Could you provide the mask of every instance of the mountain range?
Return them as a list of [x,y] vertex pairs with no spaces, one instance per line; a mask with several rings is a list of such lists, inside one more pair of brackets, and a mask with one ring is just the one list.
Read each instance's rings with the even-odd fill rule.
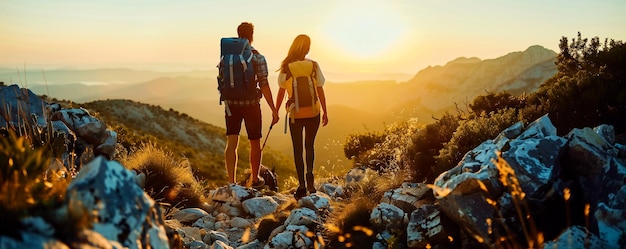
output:
[[[512,52],[496,58],[482,60],[475,57],[460,57],[442,66],[430,66],[418,72],[407,82],[381,81],[332,82],[330,77],[325,85],[329,114],[329,125],[319,130],[317,141],[317,162],[323,166],[350,166],[350,162],[343,157],[343,144],[347,135],[385,129],[385,125],[415,117],[424,124],[447,111],[452,111],[467,104],[475,97],[490,92],[506,91],[515,95],[532,91],[556,73],[556,52],[534,44],[523,51]],[[181,112],[199,120],[223,128],[223,107],[219,105],[219,94],[216,88],[216,70],[200,70],[181,72],[158,72],[127,69],[55,70],[47,71],[0,68],[0,81],[17,84],[27,87],[37,94],[80,103],[118,99],[126,99]],[[291,157],[291,143],[288,134],[284,134],[284,110],[281,110],[281,121],[277,124],[281,129],[274,129],[267,142],[269,146]],[[270,122],[269,110],[264,103],[264,136]],[[277,88],[271,83],[275,97]],[[275,82],[275,75],[270,75],[271,82]]]

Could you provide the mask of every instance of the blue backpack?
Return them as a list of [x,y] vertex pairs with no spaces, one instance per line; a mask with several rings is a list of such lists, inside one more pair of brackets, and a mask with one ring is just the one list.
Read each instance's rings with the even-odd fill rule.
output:
[[218,66],[219,72],[217,77],[218,85],[218,89],[220,92],[220,103],[225,100],[253,100],[259,98],[260,91],[257,87],[254,70],[252,62],[253,52],[252,48],[248,40],[243,38],[232,37],[234,38],[222,38],[220,46],[221,48],[221,57]]

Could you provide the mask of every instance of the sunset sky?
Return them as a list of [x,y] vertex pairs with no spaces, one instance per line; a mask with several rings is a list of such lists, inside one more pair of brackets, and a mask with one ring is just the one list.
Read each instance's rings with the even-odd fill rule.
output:
[[272,73],[286,54],[292,40],[299,34],[309,34],[313,42],[310,57],[320,62],[322,69],[329,72],[352,74],[398,73],[411,75],[428,66],[442,65],[460,56],[490,59],[538,44],[558,52],[558,42],[563,35],[573,39],[579,30],[584,37],[612,38],[624,41],[626,36],[626,1],[622,0],[535,0],[523,1],[451,0],[447,1],[395,0],[318,0],[314,1],[268,0],[263,1],[229,0],[182,1],[146,0],[64,0],[54,1],[32,0],[2,0],[0,6],[0,67],[16,68],[25,66],[33,69],[127,67],[164,70],[214,69],[219,57],[219,41],[221,37],[236,36],[236,26],[243,21],[250,21],[256,26],[254,46],[266,56]]

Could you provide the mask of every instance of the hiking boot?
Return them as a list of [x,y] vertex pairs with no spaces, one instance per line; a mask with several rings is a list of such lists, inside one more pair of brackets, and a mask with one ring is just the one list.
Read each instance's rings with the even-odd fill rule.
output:
[[258,176],[258,181],[251,183],[250,184],[251,178],[247,179],[246,182],[246,187],[251,188],[257,189],[258,190],[263,189],[265,185],[265,181],[263,178],[259,177]]
[[294,197],[297,201],[298,200],[307,195],[307,191],[306,188],[302,187],[298,187],[294,195]]
[[306,181],[307,189],[310,194],[316,193],[316,191],[314,183],[314,177],[313,173],[307,173],[306,176]]

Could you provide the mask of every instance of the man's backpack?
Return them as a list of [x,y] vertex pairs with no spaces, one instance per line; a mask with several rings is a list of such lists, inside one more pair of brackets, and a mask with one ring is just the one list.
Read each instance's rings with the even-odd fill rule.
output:
[[218,81],[218,89],[220,92],[220,103],[225,100],[251,100],[259,98],[259,91],[256,85],[254,68],[252,63],[253,51],[248,39],[234,37],[232,38],[222,38],[220,46],[221,48],[221,57],[218,66],[219,71],[217,79]]
[[317,100],[318,102],[316,86],[317,88],[317,77],[316,79],[317,66],[315,62],[308,60],[294,61],[288,65],[289,71],[286,78],[293,77],[292,84],[291,95],[287,103],[288,109],[293,107],[292,111],[298,111],[302,107],[310,107],[317,108]]

